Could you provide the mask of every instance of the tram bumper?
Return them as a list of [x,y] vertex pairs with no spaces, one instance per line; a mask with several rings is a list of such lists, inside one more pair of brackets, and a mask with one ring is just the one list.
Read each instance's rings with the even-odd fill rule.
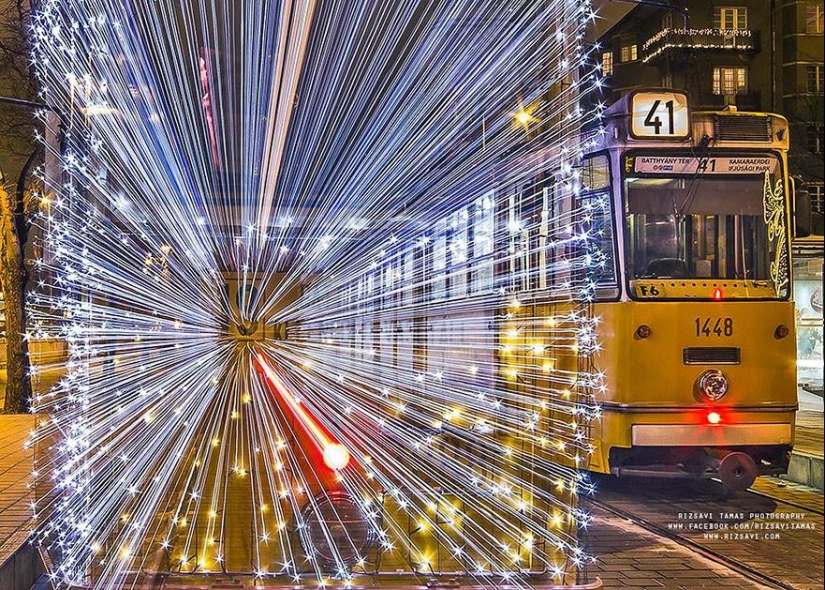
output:
[[733,424],[705,426],[698,427],[693,424],[632,424],[631,443],[635,446],[649,447],[654,446],[727,447],[745,445],[791,445],[793,436],[793,429],[791,423],[752,423],[748,424]]

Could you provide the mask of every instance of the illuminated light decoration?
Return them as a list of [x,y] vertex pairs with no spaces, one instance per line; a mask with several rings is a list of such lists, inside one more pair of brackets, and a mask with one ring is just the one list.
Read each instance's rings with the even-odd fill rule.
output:
[[723,289],[718,287],[713,290],[712,299],[715,301],[721,301],[723,298]]
[[671,35],[702,36],[715,35],[729,37],[753,37],[753,31],[749,29],[720,29],[714,28],[692,29],[680,28],[676,29],[670,28],[665,28],[649,39],[643,45],[643,50],[647,50],[650,46]]
[[[391,3],[222,1],[205,3],[46,0],[32,26],[43,101],[62,109],[69,131],[60,172],[39,214],[43,256],[35,262],[43,288],[30,296],[33,339],[54,338],[66,346],[61,368],[33,367],[58,381],[32,399],[40,419],[29,444],[54,446],[33,475],[33,483],[54,493],[33,503],[33,543],[55,551],[53,580],[110,589],[160,556],[175,574],[211,569],[300,584],[351,584],[354,576],[400,570],[408,575],[473,571],[477,584],[531,586],[534,572],[547,572],[556,584],[573,582],[580,567],[593,561],[577,535],[589,517],[578,508],[578,496],[593,489],[582,472],[594,448],[589,438],[604,380],[591,358],[598,348],[594,274],[607,263],[594,221],[609,214],[610,202],[578,203],[582,125],[598,122],[602,109],[584,114],[578,100],[598,85],[593,49],[584,44],[584,25],[595,17],[588,1],[535,2]],[[512,193],[552,169],[555,188]],[[536,119],[528,136],[512,121],[518,103]],[[332,499],[348,502],[346,516],[328,508]],[[516,200],[538,204],[528,216]],[[498,338],[509,352],[499,359]],[[500,230],[509,242],[499,252]]]
[[[697,49],[704,50],[746,52],[755,50],[755,45],[750,39],[754,37],[752,29],[715,29],[711,28],[699,29],[689,29],[681,28],[677,29],[665,28],[649,39],[642,46],[642,50],[647,53],[642,58],[642,63],[648,63],[670,49]],[[718,37],[721,42],[702,41],[678,42],[664,41],[671,37]],[[744,43],[742,39],[749,40]]]
[[721,416],[717,411],[712,411],[707,414],[707,422],[712,425],[720,424],[721,420]]
[[535,123],[539,120],[533,117],[530,111],[522,108],[514,114],[514,118],[515,122],[527,132],[529,129],[531,124]]
[[783,251],[788,240],[785,225],[785,212],[784,187],[782,179],[777,179],[776,184],[772,186],[770,174],[766,171],[763,189],[763,199],[764,213],[763,217],[768,229],[768,239],[773,252],[770,264],[770,275],[778,296],[789,283],[790,279],[787,257],[781,255],[780,250]]

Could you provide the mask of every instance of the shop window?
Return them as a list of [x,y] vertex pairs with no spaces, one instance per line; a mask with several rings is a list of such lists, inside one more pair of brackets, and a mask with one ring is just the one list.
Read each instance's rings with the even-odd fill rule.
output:
[[796,309],[797,357],[797,372],[799,385],[810,391],[822,391],[823,383],[823,291],[822,284],[823,264],[821,256],[799,255],[793,259],[793,286]]

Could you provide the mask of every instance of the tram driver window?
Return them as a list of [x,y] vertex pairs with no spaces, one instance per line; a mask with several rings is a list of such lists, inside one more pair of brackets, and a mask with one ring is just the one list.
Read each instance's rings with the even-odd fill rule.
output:
[[[719,278],[753,280],[771,280],[771,261],[787,255],[776,250],[784,247],[784,241],[769,236],[764,213],[766,179],[761,174],[734,176],[715,175],[673,178],[627,177],[624,183],[628,273],[631,279],[656,278]],[[778,176],[768,178],[771,186],[776,186]]]

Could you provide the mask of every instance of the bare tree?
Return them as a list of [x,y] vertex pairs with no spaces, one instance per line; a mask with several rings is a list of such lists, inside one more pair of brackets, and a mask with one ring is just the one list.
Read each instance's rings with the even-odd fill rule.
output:
[[[0,95],[14,97],[27,100],[35,100],[37,93],[33,63],[30,57],[30,41],[27,33],[31,19],[32,12],[40,2],[36,0],[0,0]],[[8,104],[0,104],[0,158],[6,177],[16,179],[34,148],[32,112]]]
[[[32,110],[9,101],[0,103],[0,175],[3,179],[0,188],[0,285],[5,303],[7,380],[4,410],[8,412],[26,412],[31,393],[26,332],[26,311],[25,304],[28,276],[25,259],[32,209],[35,200],[27,189],[29,173],[37,159],[40,148],[34,137],[34,119]],[[0,95],[30,101],[37,95],[27,33],[32,13],[37,6],[37,0],[0,0]]]
[[28,410],[28,403],[31,393],[31,383],[29,374],[28,343],[26,336],[26,311],[25,302],[28,279],[28,270],[25,264],[24,250],[27,239],[32,210],[36,205],[35,191],[25,191],[22,195],[17,192],[16,187],[0,186],[0,250],[3,254],[0,258],[0,281],[5,301],[7,377],[4,411],[22,414]]

